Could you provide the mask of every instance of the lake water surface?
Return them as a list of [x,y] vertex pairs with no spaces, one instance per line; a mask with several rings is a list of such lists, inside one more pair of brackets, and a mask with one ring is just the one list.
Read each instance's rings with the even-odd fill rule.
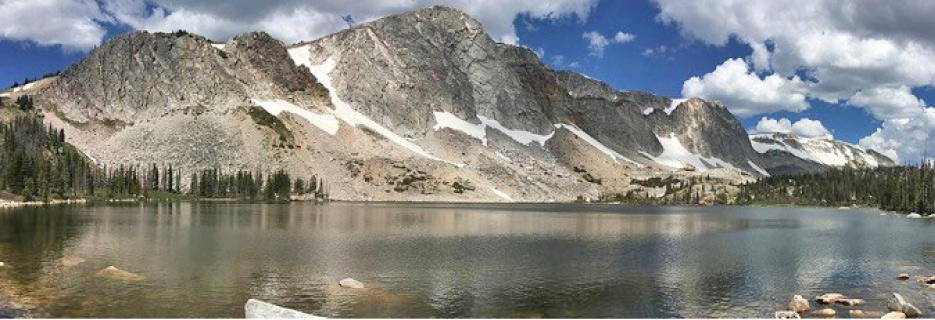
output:
[[[899,291],[930,317],[935,315],[933,291],[923,290],[914,277],[935,275],[935,219],[908,219],[869,210],[770,207],[645,207],[610,205],[494,205],[333,203],[326,205],[302,204],[165,203],[124,206],[85,206],[18,209],[0,212],[0,266],[0,307],[0,316],[79,317],[243,317],[243,304],[251,297],[321,316],[338,317],[766,317],[783,308],[794,293],[809,297],[830,291],[868,300],[864,310],[885,311],[888,294]],[[146,277],[142,282],[124,282],[94,276],[100,270],[111,265]],[[366,290],[338,288],[336,281],[350,276],[368,285]],[[911,273],[913,281],[896,281],[896,274]]]

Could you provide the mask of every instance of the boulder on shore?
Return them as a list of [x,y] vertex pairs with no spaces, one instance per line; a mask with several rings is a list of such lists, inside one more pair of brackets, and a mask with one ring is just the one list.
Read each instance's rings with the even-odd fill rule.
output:
[[131,282],[136,282],[141,281],[145,279],[145,277],[126,271],[118,269],[114,266],[110,266],[104,269],[103,269],[97,273],[98,277],[108,278],[110,279]]
[[779,311],[775,312],[774,317],[774,318],[779,319],[801,319],[801,316],[797,313],[793,311],[783,310],[785,311]]
[[809,301],[805,299],[800,295],[795,295],[789,303],[788,306],[788,310],[795,312],[800,313],[804,312],[810,309],[810,305]]
[[881,317],[881,319],[906,319],[906,314],[905,314],[901,312],[889,312]]
[[346,278],[339,281],[339,285],[344,288],[361,289],[365,288],[364,284],[352,278]]
[[923,217],[919,214],[914,212],[907,215],[907,218],[917,219]]
[[253,299],[249,299],[245,305],[245,318],[252,319],[263,319],[267,318],[274,319],[286,319],[309,318],[324,318],[315,316],[295,310],[278,306],[273,304]]

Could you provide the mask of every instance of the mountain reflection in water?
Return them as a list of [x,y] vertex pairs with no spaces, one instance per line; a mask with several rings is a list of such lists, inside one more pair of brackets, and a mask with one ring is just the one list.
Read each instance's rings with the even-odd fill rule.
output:
[[[885,298],[897,290],[932,315],[932,295],[912,283],[892,280],[901,271],[916,275],[935,274],[935,256],[923,253],[935,246],[934,221],[903,219],[864,211],[809,208],[706,207],[652,207],[557,204],[528,205],[335,203],[321,206],[303,204],[163,203],[142,205],[32,208],[0,212],[0,260],[8,265],[0,269],[0,305],[44,317],[242,317],[245,300],[256,298],[322,316],[337,317],[768,317],[785,306],[792,294],[809,296],[836,291],[867,300],[866,310],[885,310]],[[94,276],[99,270],[111,265],[146,277],[134,284]],[[349,276],[364,282],[368,289],[352,290],[337,287],[336,281]]]

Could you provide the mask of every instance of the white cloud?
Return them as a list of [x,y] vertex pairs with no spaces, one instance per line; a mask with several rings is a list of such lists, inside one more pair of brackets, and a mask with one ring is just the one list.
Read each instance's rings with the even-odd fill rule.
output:
[[493,39],[502,42],[515,44],[519,41],[513,22],[520,13],[531,19],[552,19],[576,17],[584,21],[598,0],[507,1],[485,0],[474,1],[446,0],[365,0],[357,1],[335,0],[308,1],[280,0],[257,1],[253,0],[231,0],[220,4],[214,0],[0,0],[0,39],[31,42],[42,45],[61,45],[69,49],[87,50],[100,43],[106,34],[103,22],[127,25],[135,29],[153,31],[172,31],[183,29],[215,39],[224,40],[249,31],[265,31],[287,43],[312,40],[347,27],[345,16],[358,23],[368,22],[389,15],[434,5],[446,5],[463,11],[480,21]]
[[60,45],[67,50],[87,51],[102,40],[107,31],[100,24],[111,20],[103,13],[96,2],[91,0],[0,0],[0,40],[29,41],[40,46]]
[[634,34],[622,32],[623,31],[619,31],[615,34],[614,38],[614,42],[619,43],[626,43],[631,41],[635,39],[636,37]]
[[[884,120],[884,127],[866,140],[866,146],[874,145],[899,154],[903,158],[920,154],[907,143],[926,130],[922,126],[935,127],[935,122],[918,124],[916,118],[929,112],[922,100],[912,94],[912,88],[935,86],[935,39],[932,32],[935,28],[935,2],[902,0],[886,1],[860,0],[794,0],[780,1],[758,0],[702,0],[692,1],[670,0],[655,0],[660,10],[657,20],[678,26],[683,35],[711,45],[722,46],[732,38],[751,47],[752,53],[747,59],[764,79],[778,74],[781,79],[791,79],[795,75],[803,73],[809,76],[797,86],[797,93],[831,103],[844,103],[863,108],[878,119]],[[729,101],[749,100],[742,89],[723,93],[722,99]],[[785,96],[788,92],[784,86],[772,86],[776,96]],[[756,83],[763,79],[748,77],[744,80]],[[774,108],[766,108],[745,111],[768,112]],[[782,110],[801,109],[797,106]],[[753,84],[738,84],[744,88]]]
[[804,91],[805,84],[798,77],[786,78],[776,74],[761,78],[741,59],[729,59],[720,65],[712,72],[700,77],[693,77],[683,83],[682,97],[700,97],[706,99],[722,101],[734,114],[743,117],[759,114],[786,110],[795,112],[804,110],[808,108]]
[[909,118],[921,113],[926,103],[912,94],[909,87],[905,86],[895,88],[878,87],[859,91],[848,100],[848,104],[864,107],[879,119]]
[[589,54],[594,56],[601,57],[603,56],[605,48],[611,43],[607,38],[595,31],[591,31],[583,34],[582,37],[588,41],[588,48]]
[[927,159],[932,159],[935,154],[935,141],[930,141],[935,135],[935,108],[926,107],[913,118],[900,118],[887,120],[872,134],[859,140],[859,146],[876,150],[898,161],[901,159],[916,162],[925,155]]
[[588,50],[590,55],[598,57],[602,57],[607,46],[614,43],[626,43],[634,40],[636,36],[630,33],[619,31],[610,39],[601,34],[596,31],[591,31],[582,34],[582,38],[588,41]]
[[826,129],[820,121],[807,118],[801,119],[793,123],[788,118],[775,119],[763,117],[757,124],[754,130],[755,133],[770,133],[774,132],[785,133],[791,133],[805,137],[831,137],[830,131]]

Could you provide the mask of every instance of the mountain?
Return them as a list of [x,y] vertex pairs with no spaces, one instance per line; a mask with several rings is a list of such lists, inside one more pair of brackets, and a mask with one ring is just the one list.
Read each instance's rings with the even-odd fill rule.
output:
[[850,144],[836,140],[829,136],[815,137],[804,137],[789,133],[757,133],[750,135],[751,144],[759,153],[765,153],[775,150],[788,153],[799,158],[813,161],[827,166],[840,167],[845,166],[874,168],[880,166],[895,166],[895,161],[873,150],[869,150]]
[[432,7],[375,20],[316,40],[286,45],[264,33],[247,33],[222,43],[188,33],[129,33],[110,40],[56,77],[10,95],[32,94],[49,124],[65,130],[69,141],[100,164],[170,164],[184,172],[216,166],[224,170],[286,170],[296,176],[326,176],[332,197],[345,200],[436,201],[565,201],[611,194],[656,194],[660,189],[647,179],[667,177],[683,181],[705,179],[723,187],[764,175],[821,170],[828,165],[793,152],[758,150],[736,118],[719,102],[698,99],[676,100],[644,92],[616,91],[603,83],[572,72],[550,70],[530,49],[494,42],[475,19],[448,7]]

